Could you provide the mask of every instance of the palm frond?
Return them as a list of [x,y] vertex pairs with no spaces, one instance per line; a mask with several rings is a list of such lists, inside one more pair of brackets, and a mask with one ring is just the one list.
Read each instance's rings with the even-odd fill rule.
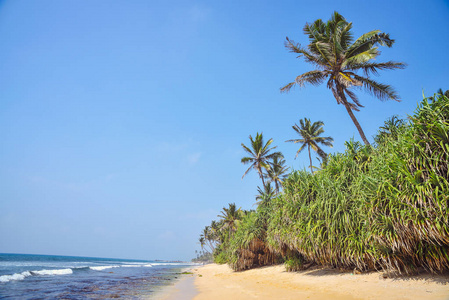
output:
[[244,157],[241,159],[241,163],[246,164],[254,161],[254,158],[250,157]]
[[382,84],[368,78],[356,75],[354,75],[354,78],[361,82],[362,82],[364,88],[374,96],[383,101],[389,100],[400,101],[399,97],[395,90],[390,85]]
[[362,70],[366,76],[374,75],[378,75],[378,71],[381,70],[386,70],[403,69],[408,65],[406,64],[401,62],[397,62],[389,61],[388,62],[378,63],[371,63],[367,62],[363,63],[358,63],[348,64],[346,68],[348,70]]
[[[244,150],[249,154],[253,156],[254,156],[254,154],[251,149],[250,149],[242,143],[243,144],[241,144]],[[251,140],[251,137],[250,138]]]
[[358,107],[364,107],[359,101],[357,96],[352,91],[348,89],[343,90],[345,91],[345,92],[354,103],[356,108],[356,109],[353,110],[359,111]]
[[327,64],[326,63],[326,61],[321,58],[321,57],[313,55],[314,54],[308,52],[306,49],[302,48],[300,44],[295,42],[287,37],[285,42],[284,45],[289,51],[290,52],[300,54],[296,57],[298,58],[302,56],[303,56],[306,61],[307,62],[312,64],[319,68],[323,68],[323,65]]
[[298,156],[300,152],[301,153],[305,148],[307,144],[305,143],[301,145],[301,146],[296,153],[295,158],[295,160]]
[[379,30],[374,30],[360,36],[349,48],[347,52],[346,58],[349,58],[358,54],[366,51],[376,45],[391,47],[395,41],[389,37],[389,34],[383,33]]
[[244,178],[249,171],[253,168],[254,168],[254,164],[250,166],[245,172],[242,177],[242,180]]
[[345,59],[342,65],[343,70],[344,69],[351,69],[351,65],[356,65],[365,63],[371,60],[376,58],[380,53],[380,52],[377,47],[371,47],[373,48],[369,48],[364,51]]
[[300,87],[304,87],[307,83],[317,86],[324,82],[325,79],[328,75],[328,73],[324,71],[317,70],[313,70],[296,77],[295,82],[290,83],[280,89],[282,93],[283,92],[289,92],[292,87],[296,85]]

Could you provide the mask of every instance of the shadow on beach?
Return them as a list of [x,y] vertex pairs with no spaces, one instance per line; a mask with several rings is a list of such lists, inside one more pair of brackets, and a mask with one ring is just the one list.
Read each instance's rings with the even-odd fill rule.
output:
[[300,271],[292,272],[295,273],[300,274],[308,276],[316,276],[320,277],[331,276],[343,276],[347,275],[360,276],[371,276],[378,275],[380,280],[389,279],[395,281],[423,281],[434,282],[440,284],[445,285],[449,284],[449,272],[438,274],[433,274],[425,271],[421,271],[418,273],[413,275],[401,274],[397,272],[378,271],[356,272],[349,270],[338,269],[329,267],[313,266],[308,269]]

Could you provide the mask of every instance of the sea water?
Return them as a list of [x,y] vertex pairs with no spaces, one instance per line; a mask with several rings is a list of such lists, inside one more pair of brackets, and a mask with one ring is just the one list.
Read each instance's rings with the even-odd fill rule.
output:
[[0,254],[0,299],[109,299],[114,298],[137,299],[150,298],[162,287],[169,284],[178,277],[181,269],[190,265],[189,263],[120,259],[39,255],[17,254]]

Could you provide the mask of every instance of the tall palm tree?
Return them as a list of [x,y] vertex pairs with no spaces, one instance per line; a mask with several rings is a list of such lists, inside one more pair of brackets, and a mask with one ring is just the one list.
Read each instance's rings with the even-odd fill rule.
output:
[[242,180],[246,174],[252,169],[256,170],[262,180],[263,185],[265,185],[264,179],[264,175],[263,170],[270,170],[270,160],[277,156],[283,155],[279,152],[270,153],[270,151],[274,150],[277,146],[270,148],[270,146],[274,139],[270,139],[264,144],[262,133],[257,133],[254,139],[251,135],[249,136],[251,143],[250,147],[245,146],[242,142],[243,149],[251,156],[247,157],[243,157],[240,161],[244,164],[251,164],[251,165],[242,176]]
[[206,244],[205,241],[206,241],[203,235],[201,235],[199,239],[199,243],[200,243],[202,250]]
[[[293,86],[302,87],[306,84],[319,85],[327,80],[327,86],[332,92],[338,104],[343,104],[356,127],[364,143],[370,145],[359,123],[354,115],[353,110],[358,111],[362,106],[354,92],[355,88],[365,90],[381,100],[392,100],[399,101],[399,96],[391,86],[377,82],[370,78],[371,75],[377,75],[379,70],[402,69],[407,65],[401,62],[372,62],[380,54],[377,45],[391,47],[395,42],[389,35],[378,30],[367,32],[354,41],[352,31],[352,23],[348,23],[337,11],[333,15],[325,24],[320,18],[311,24],[306,24],[303,30],[309,38],[309,45],[305,48],[287,37],[285,45],[290,52],[297,53],[299,57],[304,57],[305,61],[314,65],[317,69],[300,75],[292,82],[281,88],[281,92],[289,92]],[[359,70],[364,76],[358,75]]]
[[333,137],[323,137],[319,136],[324,132],[323,125],[325,124],[321,121],[319,121],[312,123],[309,118],[299,119],[300,125],[299,127],[296,123],[292,128],[302,137],[300,139],[296,139],[288,140],[285,142],[302,143],[301,147],[297,151],[295,158],[296,159],[299,153],[307,146],[308,148],[311,172],[313,173],[313,169],[310,149],[311,149],[318,153],[319,156],[324,159],[327,155],[319,146],[319,144],[326,146],[332,147]]
[[221,214],[217,216],[222,219],[224,225],[220,228],[223,230],[227,229],[231,235],[236,230],[240,220],[241,220],[243,216],[243,212],[240,207],[237,210],[235,203],[229,203],[229,208],[223,207],[223,210],[220,212]]
[[201,247],[203,250],[206,245],[210,248],[205,250],[209,251],[207,252],[213,253],[213,247],[211,238],[211,234],[210,227],[208,226],[206,226],[200,236],[200,239],[199,239],[201,246]]
[[269,180],[267,184],[274,183],[277,194],[279,191],[283,181],[287,175],[288,174],[286,174],[289,168],[285,166],[285,161],[283,155],[279,155],[281,156],[277,156],[273,157],[273,159],[271,163],[271,167],[267,172],[266,176]]

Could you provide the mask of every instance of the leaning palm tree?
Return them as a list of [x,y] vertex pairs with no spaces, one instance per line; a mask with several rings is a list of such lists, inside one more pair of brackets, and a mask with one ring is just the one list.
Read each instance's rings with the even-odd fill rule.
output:
[[203,249],[205,245],[206,245],[204,236],[202,234],[199,239],[199,243],[200,243],[202,249]]
[[[285,45],[290,51],[304,57],[305,61],[314,65],[317,69],[300,75],[292,82],[281,88],[281,92],[289,92],[293,86],[303,87],[307,84],[318,85],[327,80],[327,86],[332,92],[338,104],[343,104],[356,127],[364,143],[370,145],[359,123],[354,115],[353,110],[358,111],[362,106],[354,92],[356,88],[365,90],[381,100],[392,100],[399,101],[399,97],[395,90],[389,85],[380,83],[369,77],[373,75],[377,75],[379,70],[400,69],[405,67],[405,63],[392,61],[384,62],[372,62],[380,54],[377,45],[391,47],[395,42],[389,35],[378,30],[374,30],[364,34],[354,41],[352,31],[352,23],[348,23],[339,13],[334,12],[333,16],[325,24],[320,18],[311,24],[306,24],[303,30],[309,38],[310,44],[305,48],[287,37]],[[364,76],[358,75],[358,71],[362,72]]]
[[270,139],[264,144],[262,133],[257,133],[254,139],[251,135],[249,136],[251,143],[250,147],[245,146],[242,142],[243,149],[251,156],[247,157],[243,157],[240,161],[244,164],[251,164],[250,166],[243,175],[242,178],[252,169],[257,171],[262,181],[263,185],[265,185],[264,179],[264,175],[263,170],[270,170],[270,160],[277,156],[283,155],[279,152],[270,153],[270,151],[274,150],[277,146],[270,148],[270,146],[274,139]]
[[295,124],[292,128],[302,137],[299,139],[294,139],[288,140],[285,142],[302,143],[296,154],[295,159],[297,158],[298,154],[304,150],[307,145],[309,154],[310,166],[311,171],[313,174],[313,167],[312,162],[311,153],[310,149],[314,150],[323,160],[327,155],[319,146],[319,144],[326,146],[332,147],[333,137],[323,137],[319,136],[324,132],[323,125],[325,124],[321,121],[319,121],[312,123],[309,118],[299,119],[300,125]]
[[280,187],[282,187],[282,183],[286,176],[287,176],[287,172],[289,168],[285,166],[285,161],[283,156],[279,156],[275,156],[272,161],[271,164],[272,167],[267,171],[266,177],[269,179],[268,184],[273,183],[274,183],[275,187],[277,193],[279,193]]
[[200,236],[200,239],[199,239],[201,246],[202,250],[203,248],[204,250],[206,245],[210,248],[205,250],[208,251],[206,252],[213,253],[215,247],[213,242],[214,242],[212,234],[211,227],[210,226],[206,226]]

